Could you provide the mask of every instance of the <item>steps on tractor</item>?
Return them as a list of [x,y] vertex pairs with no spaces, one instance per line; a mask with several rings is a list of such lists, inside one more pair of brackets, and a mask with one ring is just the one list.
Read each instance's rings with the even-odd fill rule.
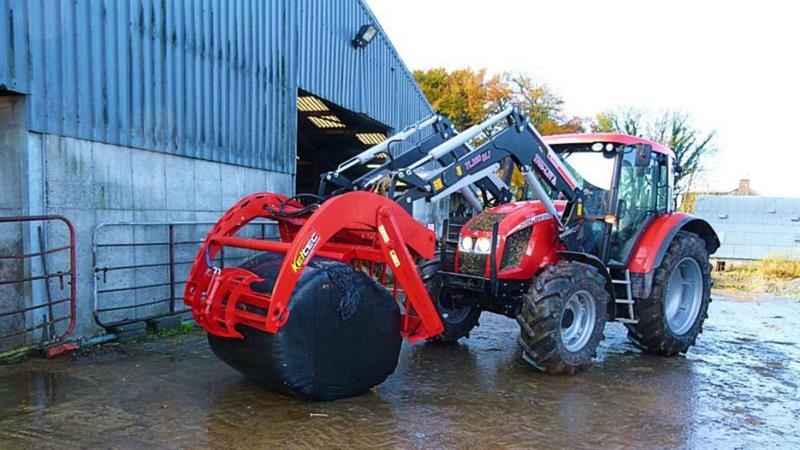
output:
[[468,218],[462,217],[452,217],[443,221],[442,228],[438,240],[438,247],[440,254],[441,267],[446,271],[450,271],[454,270],[455,264],[455,258],[457,250],[459,233],[461,229],[468,220]]
[[[614,300],[617,307],[617,316],[616,321],[623,323],[639,323],[635,316],[634,305],[634,299],[632,293],[630,273],[626,268],[624,271],[611,271],[611,276],[614,287]],[[623,278],[614,278],[614,272],[621,272]],[[621,295],[619,293],[620,289],[625,292]],[[620,309],[624,313],[621,316]]]

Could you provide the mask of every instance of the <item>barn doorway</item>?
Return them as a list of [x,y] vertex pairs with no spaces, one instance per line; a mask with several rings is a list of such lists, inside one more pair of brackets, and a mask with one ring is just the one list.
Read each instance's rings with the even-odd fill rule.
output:
[[298,90],[297,104],[298,116],[296,188],[295,193],[317,193],[320,175],[337,167],[343,162],[364,150],[384,140],[391,128],[363,114],[353,112],[319,96],[303,90]]

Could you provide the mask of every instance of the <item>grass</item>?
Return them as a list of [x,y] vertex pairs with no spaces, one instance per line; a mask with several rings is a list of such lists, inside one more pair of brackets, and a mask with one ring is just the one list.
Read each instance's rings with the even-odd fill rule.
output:
[[0,365],[4,365],[18,362],[25,359],[34,349],[30,347],[24,347],[17,349],[1,353],[0,354]]
[[[163,338],[177,335],[188,334],[198,330],[197,325],[191,321],[184,321],[179,327],[158,331],[158,332],[148,326],[147,334],[143,340],[147,342],[157,340]],[[10,364],[17,363],[24,360],[34,352],[40,350],[38,347],[24,347],[17,349],[0,353],[0,366]],[[95,350],[99,346],[91,346],[81,345],[77,353],[83,355],[88,354]],[[120,345],[113,341],[101,345],[101,346]],[[135,343],[140,342],[140,340],[135,340],[128,343]]]
[[776,258],[768,258],[758,261],[754,264],[756,272],[764,275],[770,277],[783,280],[792,280],[800,278],[800,261],[796,261]]
[[150,341],[166,337],[190,333],[198,329],[197,325],[192,321],[183,321],[179,327],[162,330],[157,332],[151,328],[148,327],[147,331],[147,335],[145,340]]
[[713,276],[715,283],[714,287],[718,289],[748,292],[760,292],[781,295],[790,295],[795,296],[800,295],[800,261],[796,261],[780,256],[774,256],[723,271],[714,271]]

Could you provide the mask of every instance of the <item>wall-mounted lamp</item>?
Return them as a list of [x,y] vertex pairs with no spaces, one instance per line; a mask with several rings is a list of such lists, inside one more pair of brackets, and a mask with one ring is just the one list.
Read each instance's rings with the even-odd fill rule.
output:
[[352,41],[352,45],[356,48],[363,48],[367,46],[375,37],[377,35],[377,31],[376,27],[370,24],[362,25]]

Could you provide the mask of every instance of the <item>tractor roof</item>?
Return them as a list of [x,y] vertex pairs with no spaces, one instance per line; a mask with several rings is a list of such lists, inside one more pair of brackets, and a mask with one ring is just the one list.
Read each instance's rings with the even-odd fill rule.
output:
[[666,146],[644,138],[614,133],[575,133],[573,134],[564,134],[544,136],[543,138],[547,144],[552,145],[591,144],[597,142],[611,143],[629,145],[640,143],[652,145],[652,151],[674,157],[674,152]]

